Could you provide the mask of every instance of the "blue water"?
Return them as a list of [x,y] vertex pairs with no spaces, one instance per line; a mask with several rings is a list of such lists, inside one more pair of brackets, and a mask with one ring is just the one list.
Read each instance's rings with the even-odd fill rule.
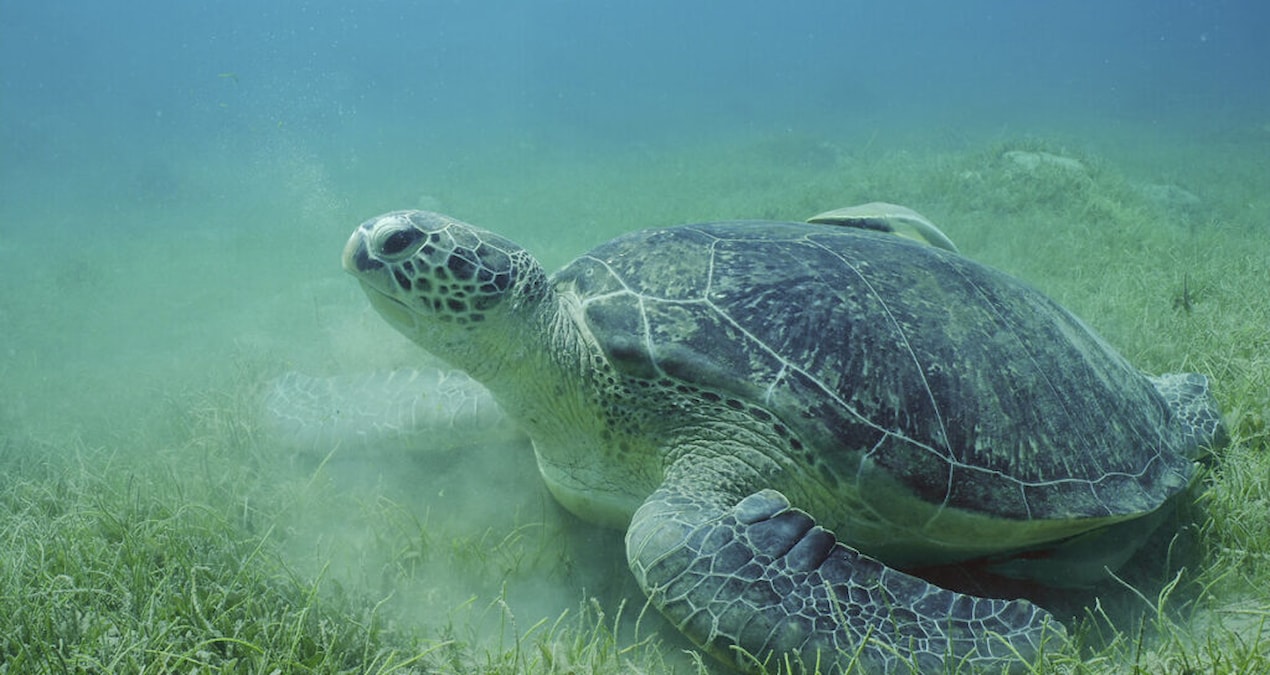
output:
[[1248,2],[900,2],[811,1],[780,7],[768,2],[322,2],[110,3],[6,1],[0,11],[0,49],[3,176],[46,171],[51,182],[66,164],[127,164],[131,156],[194,151],[210,142],[246,144],[282,124],[312,136],[316,143],[370,147],[414,136],[464,140],[530,128],[562,144],[663,143],[745,129],[790,129],[843,134],[862,129],[952,126],[977,132],[1007,126],[1032,130],[1089,122],[1204,128],[1262,116],[1270,96],[1270,54],[1265,42],[1270,10]]

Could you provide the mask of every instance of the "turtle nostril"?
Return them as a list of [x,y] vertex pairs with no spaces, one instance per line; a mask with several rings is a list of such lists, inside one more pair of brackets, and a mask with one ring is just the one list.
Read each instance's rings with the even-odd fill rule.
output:
[[383,263],[371,257],[368,253],[366,246],[350,246],[349,251],[344,258],[344,267],[351,272],[359,273],[366,272],[383,267]]

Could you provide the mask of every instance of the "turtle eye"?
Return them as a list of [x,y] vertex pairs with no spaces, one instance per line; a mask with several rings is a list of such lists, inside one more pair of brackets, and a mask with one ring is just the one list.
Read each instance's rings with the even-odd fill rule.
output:
[[424,237],[424,233],[412,226],[407,225],[403,227],[387,227],[376,230],[373,234],[373,244],[380,256],[391,261],[400,260],[413,254]]

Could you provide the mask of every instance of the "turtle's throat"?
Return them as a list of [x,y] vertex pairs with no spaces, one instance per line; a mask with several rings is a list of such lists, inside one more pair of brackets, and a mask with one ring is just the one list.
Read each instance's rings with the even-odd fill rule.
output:
[[594,361],[566,299],[551,295],[540,303],[523,305],[505,312],[492,312],[480,323],[466,324],[438,320],[406,305],[365,281],[361,282],[373,307],[390,325],[431,354],[466,373],[489,389],[503,410],[539,444],[555,447],[571,436],[573,443],[602,417],[593,409],[595,403],[586,393]]
[[475,363],[453,363],[486,386],[511,418],[534,439],[536,446],[550,450],[563,445],[588,444],[591,434],[598,436],[603,415],[596,408],[593,383],[595,360],[566,297],[554,296],[528,311],[498,318],[498,323],[482,330],[482,345]]

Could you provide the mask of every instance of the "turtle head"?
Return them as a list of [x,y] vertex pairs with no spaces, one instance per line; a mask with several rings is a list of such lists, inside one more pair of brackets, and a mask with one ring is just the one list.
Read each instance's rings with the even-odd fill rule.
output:
[[465,369],[473,366],[453,351],[469,351],[481,341],[473,337],[481,327],[537,307],[547,291],[546,275],[535,258],[518,245],[502,237],[441,214],[423,211],[394,211],[363,222],[351,236],[343,252],[343,267],[360,281],[373,306],[395,328],[425,348]]

